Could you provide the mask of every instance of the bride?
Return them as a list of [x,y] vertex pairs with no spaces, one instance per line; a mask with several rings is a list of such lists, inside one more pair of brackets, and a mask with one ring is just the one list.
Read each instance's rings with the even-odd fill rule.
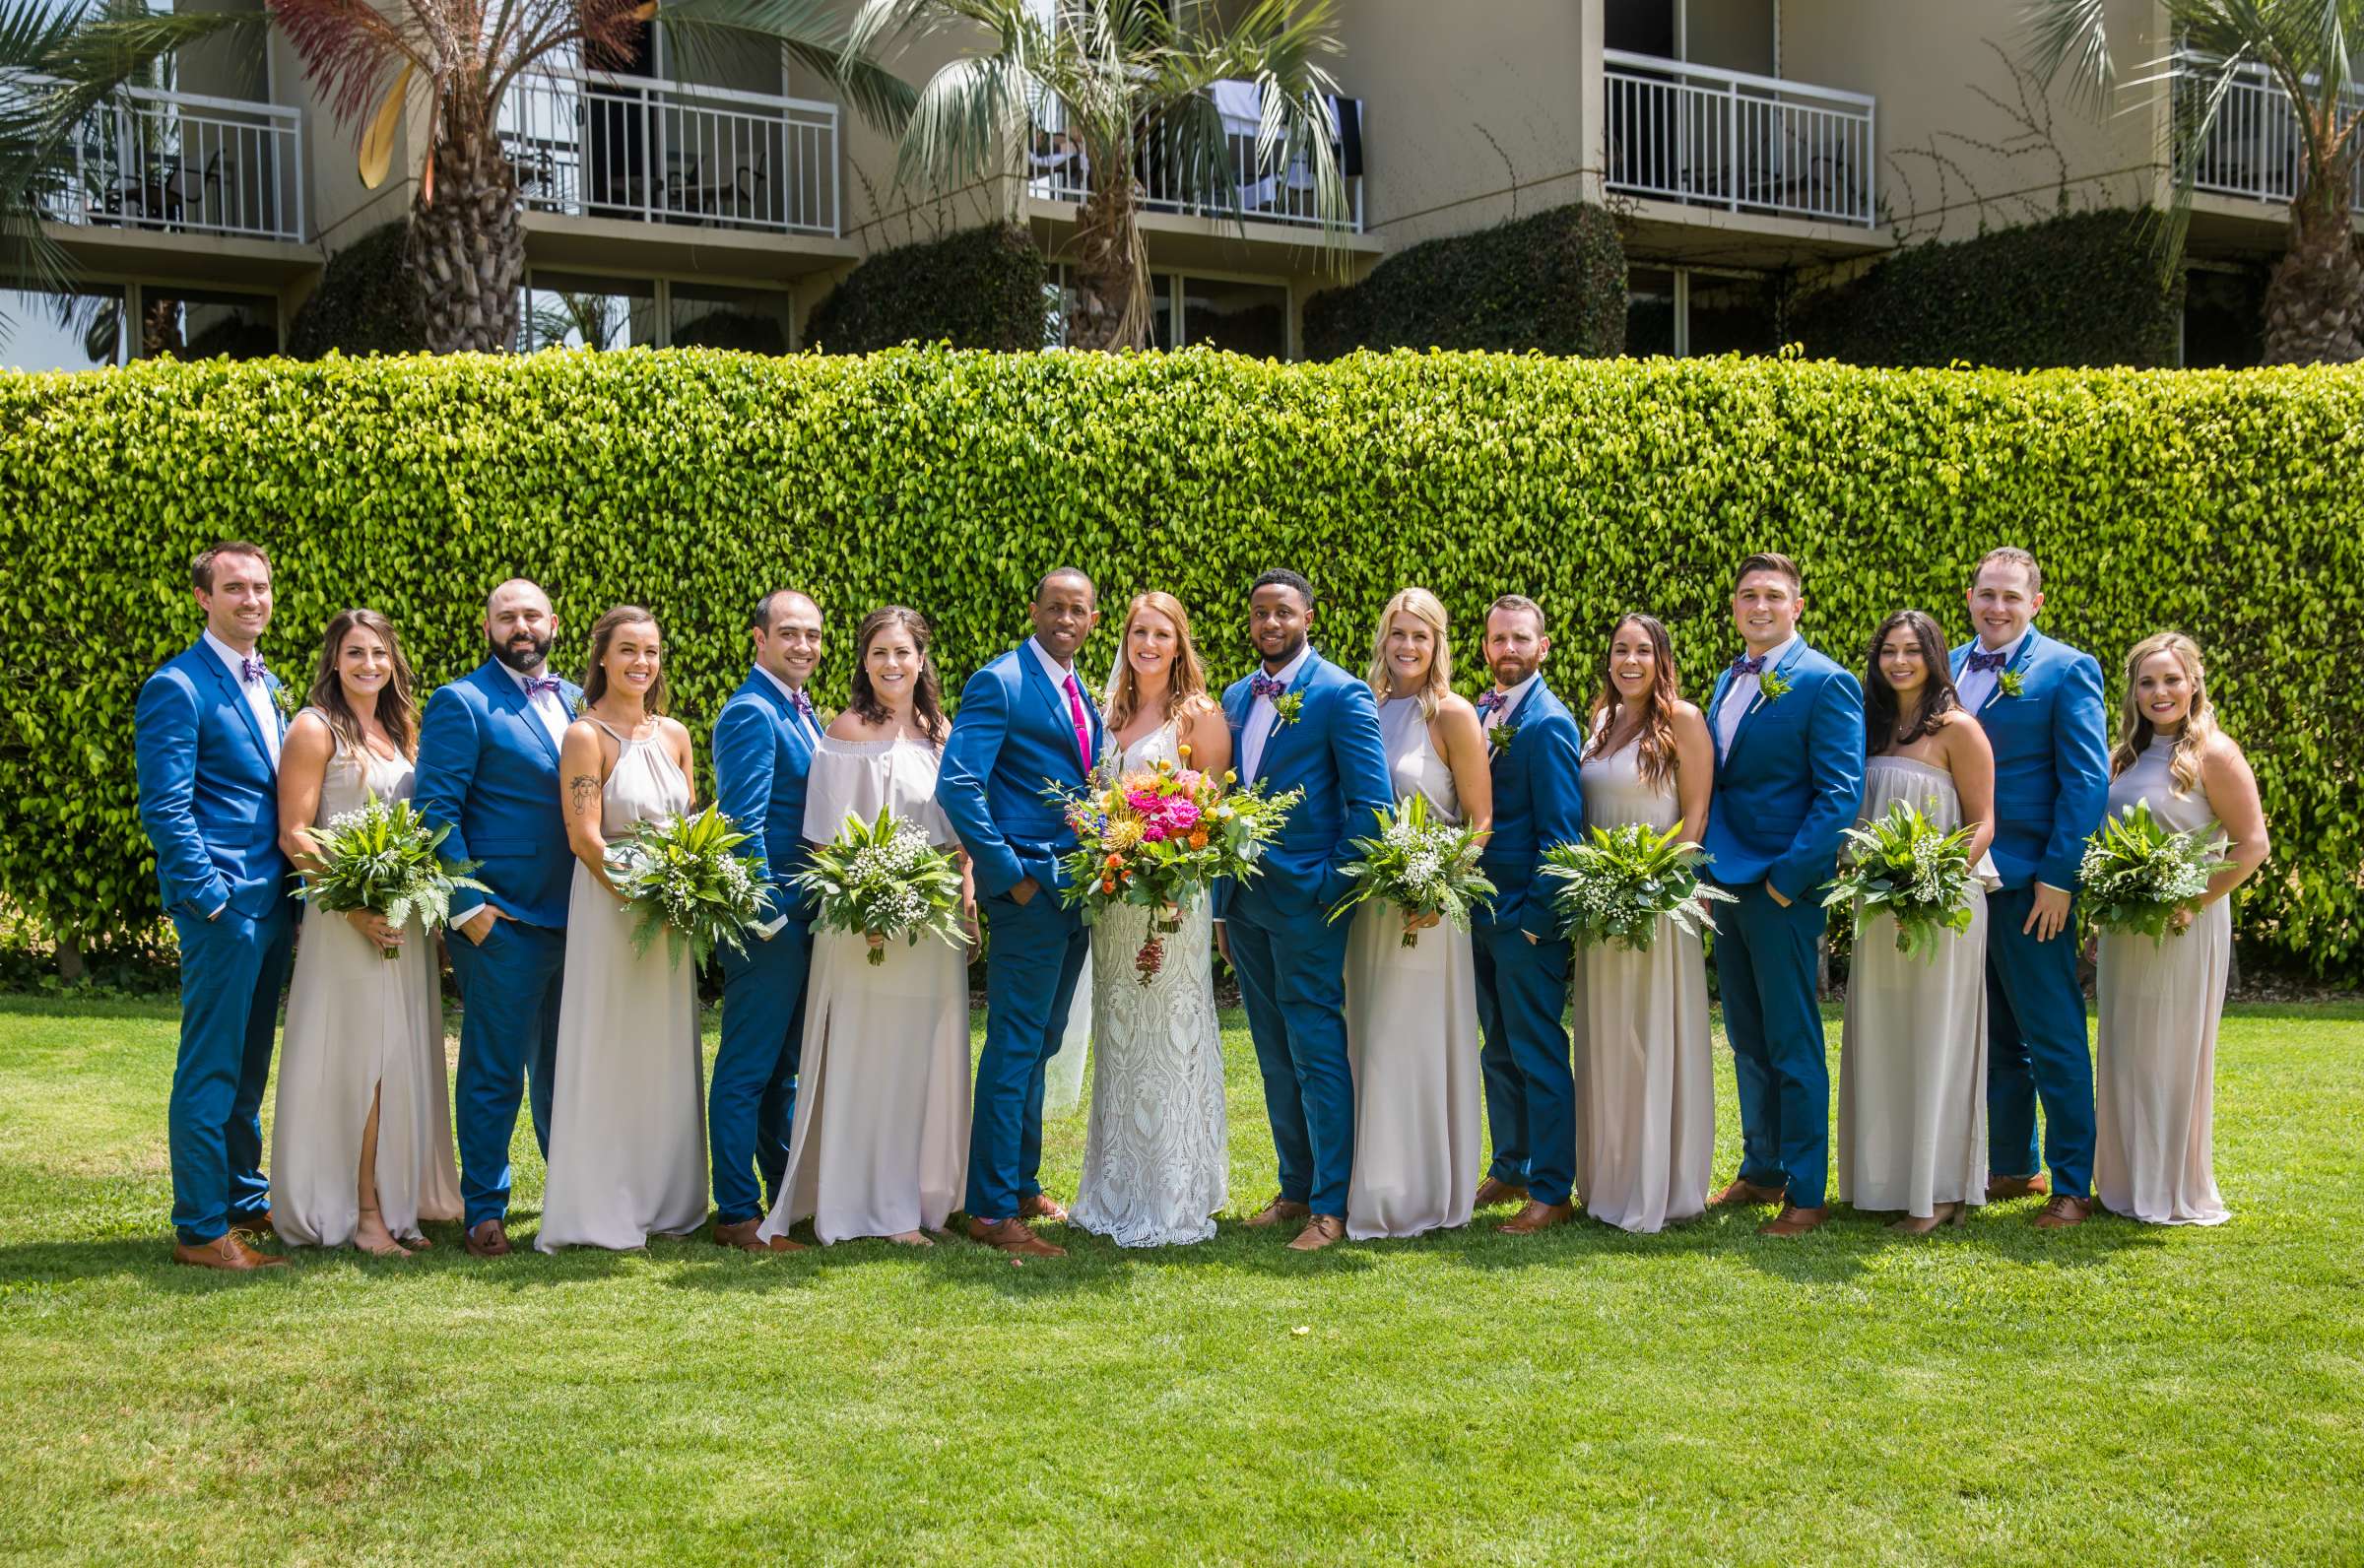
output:
[[[1223,1057],[1213,993],[1210,913],[1203,891],[1183,910],[1180,930],[1164,940],[1165,961],[1151,982],[1144,986],[1134,966],[1151,911],[1124,904],[1097,916],[1091,942],[1091,1033],[1095,1058],[1084,1168],[1070,1223],[1131,1247],[1196,1242],[1215,1235],[1214,1214],[1228,1203]],[[1218,775],[1230,765],[1230,736],[1220,707],[1210,697],[1183,605],[1167,593],[1150,592],[1134,597],[1127,611],[1106,717],[1112,759],[1126,770],[1172,760]]]

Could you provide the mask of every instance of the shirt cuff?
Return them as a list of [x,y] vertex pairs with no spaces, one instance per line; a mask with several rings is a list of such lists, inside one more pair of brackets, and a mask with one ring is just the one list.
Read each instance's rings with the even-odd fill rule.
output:
[[2034,882],[2033,885],[2041,889],[2070,895],[2072,890],[2061,887],[2038,879]]
[[768,942],[788,923],[788,915],[781,914],[766,922],[751,928],[759,939]]

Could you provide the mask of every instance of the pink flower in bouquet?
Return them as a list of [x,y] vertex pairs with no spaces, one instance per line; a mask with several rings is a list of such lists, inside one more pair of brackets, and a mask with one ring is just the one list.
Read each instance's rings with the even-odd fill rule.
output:
[[1178,794],[1163,794],[1148,791],[1138,791],[1129,796],[1128,803],[1142,819],[1144,837],[1151,841],[1162,841],[1187,835],[1199,820],[1200,810],[1188,797]]

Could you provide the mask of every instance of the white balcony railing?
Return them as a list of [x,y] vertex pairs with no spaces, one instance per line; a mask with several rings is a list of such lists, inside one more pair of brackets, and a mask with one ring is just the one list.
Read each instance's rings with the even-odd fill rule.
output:
[[586,73],[521,75],[503,100],[498,130],[528,208],[573,215],[829,235],[840,232],[839,110],[831,103],[619,75]]
[[[2302,185],[2304,157],[2298,122],[2287,96],[2264,65],[2246,64],[2237,68],[2197,161],[2194,183],[2198,190],[2285,205],[2296,198]],[[2173,79],[2175,113],[2197,115],[2205,107],[2201,97],[2215,73],[2212,59],[2186,53],[2175,57]],[[2342,124],[2364,115],[2364,87],[2352,87],[2342,100]],[[2364,213],[2364,163],[2354,170],[2350,207]]]
[[[1311,167],[1306,160],[1287,161],[1279,147],[1260,158],[1257,137],[1242,120],[1227,119],[1226,164],[1195,190],[1159,135],[1147,135],[1136,161],[1135,187],[1143,210],[1306,227],[1321,225]],[[1034,125],[1028,155],[1029,193],[1041,199],[1081,204],[1090,195],[1090,170],[1084,153],[1061,128],[1060,104],[1052,103]],[[1361,100],[1339,99],[1333,110],[1334,143],[1346,167],[1344,120],[1350,119],[1352,143],[1359,157],[1363,121]],[[1346,205],[1344,227],[1357,233],[1364,228],[1363,180],[1359,171],[1343,176]]]
[[[43,216],[58,223],[300,241],[303,237],[303,148],[299,113],[294,107],[146,88],[126,88],[87,117],[73,143],[71,173],[41,196]],[[48,84],[28,82],[33,92]]]
[[1875,99],[1871,97],[1615,50],[1605,51],[1607,185],[1613,190],[1689,204],[1869,227],[1875,223]]

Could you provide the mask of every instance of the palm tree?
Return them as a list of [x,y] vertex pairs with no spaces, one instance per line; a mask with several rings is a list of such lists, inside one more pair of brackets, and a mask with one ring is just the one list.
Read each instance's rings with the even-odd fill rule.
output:
[[1261,91],[1258,166],[1288,166],[1300,160],[1309,172],[1325,248],[1337,263],[1349,209],[1331,133],[1328,99],[1337,87],[1319,58],[1337,53],[1333,0],[1260,0],[1227,29],[1212,0],[1060,0],[1048,22],[1036,0],[865,0],[850,32],[848,46],[865,54],[889,42],[939,35],[985,45],[951,61],[923,85],[898,151],[898,180],[922,178],[954,187],[1020,168],[1035,126],[1053,123],[1081,156],[1087,193],[1079,214],[1072,260],[1081,304],[1073,342],[1084,348],[1145,347],[1151,322],[1147,252],[1138,223],[1137,171],[1153,150],[1186,204],[1238,214],[1238,171],[1210,90],[1218,80],[1252,79]]
[[517,342],[524,258],[518,179],[497,132],[500,107],[511,85],[522,73],[577,59],[594,70],[623,64],[645,25],[654,20],[690,56],[755,41],[834,77],[856,110],[882,126],[898,129],[913,100],[910,88],[848,46],[838,0],[265,0],[264,12],[113,16],[94,21],[74,33],[54,69],[70,86],[53,104],[60,115],[85,114],[157,58],[210,36],[269,26],[286,36],[340,122],[359,131],[364,177],[383,178],[396,128],[413,102],[426,108],[428,144],[410,220],[409,257],[423,288],[427,345],[433,352],[505,351]]
[[[0,287],[35,293],[60,293],[70,276],[70,261],[42,228],[44,206],[75,178],[71,128],[58,123],[51,111],[49,89],[37,84],[83,20],[78,7],[49,0],[0,0]],[[0,344],[6,341],[10,318],[0,311]]]
[[[2296,132],[2301,179],[2290,208],[2291,243],[2270,276],[2266,300],[2265,359],[2270,363],[2342,362],[2364,359],[2364,262],[2356,250],[2349,195],[2364,158],[2364,98],[2358,98],[2355,50],[2364,45],[2364,0],[2162,0],[2161,10],[2179,52],[2149,64],[2132,90],[2178,92],[2165,133],[2174,193],[2163,229],[2162,263],[2171,272],[2179,265],[2195,185],[2222,109],[2240,80],[2262,70],[2284,99]],[[2036,67],[2047,86],[2065,70],[2073,72],[2072,85],[2098,108],[2108,105],[2118,85],[2105,25],[2106,0],[2033,0],[2029,13]]]

